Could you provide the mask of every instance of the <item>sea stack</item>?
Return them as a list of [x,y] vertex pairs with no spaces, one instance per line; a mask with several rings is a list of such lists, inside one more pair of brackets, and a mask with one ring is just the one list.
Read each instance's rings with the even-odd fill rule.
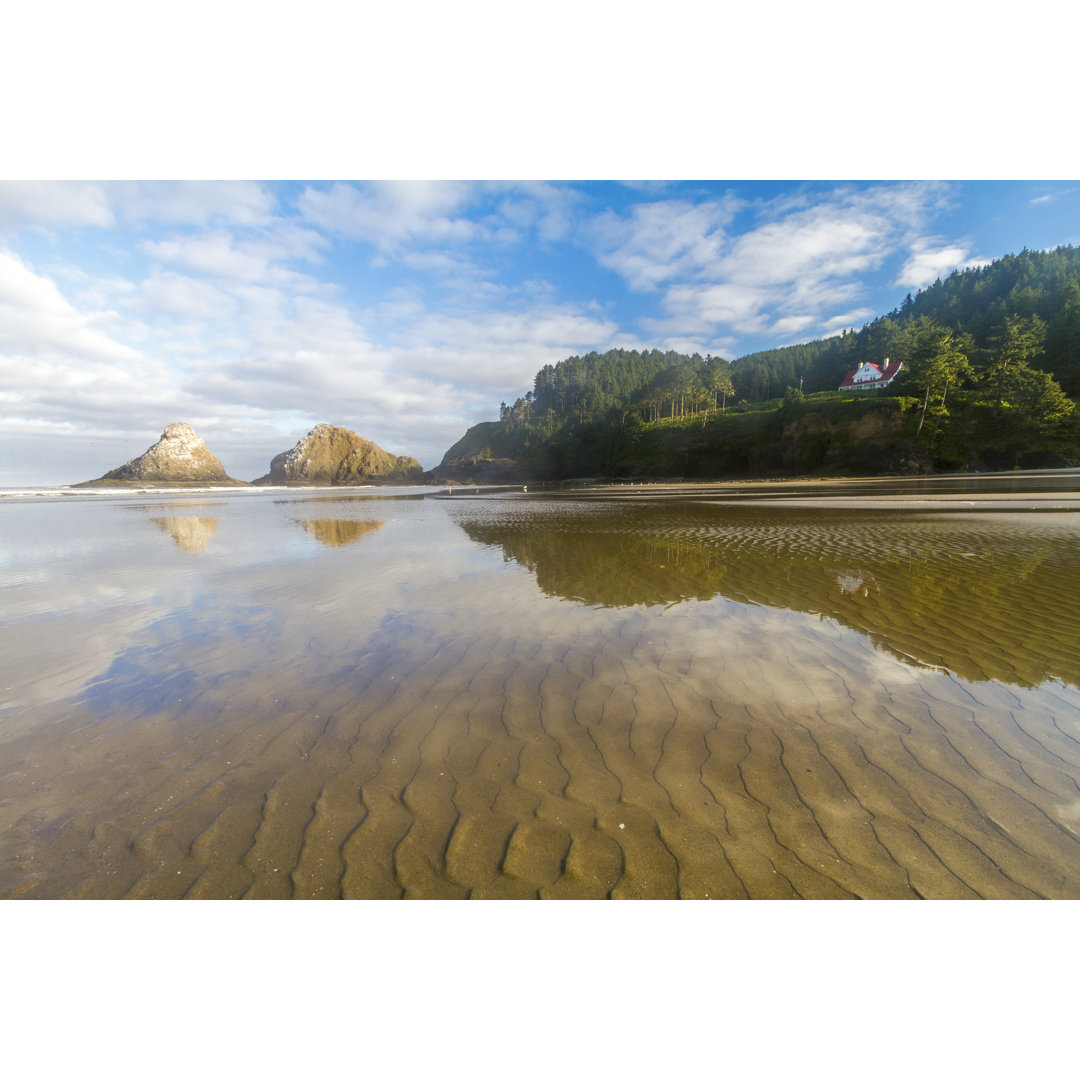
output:
[[145,485],[186,484],[245,485],[244,481],[234,479],[227,475],[221,462],[210,452],[205,443],[187,423],[177,422],[166,426],[159,441],[138,457],[94,480],[78,486],[109,485]]
[[418,461],[411,457],[394,455],[348,429],[327,424],[318,424],[291,449],[275,456],[271,461],[269,473],[253,483],[273,485],[318,485],[322,486],[376,483],[410,483],[419,481],[423,471]]

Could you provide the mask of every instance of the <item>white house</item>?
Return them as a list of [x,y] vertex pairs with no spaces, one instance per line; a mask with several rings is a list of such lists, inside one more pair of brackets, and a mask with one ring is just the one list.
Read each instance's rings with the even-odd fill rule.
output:
[[891,363],[887,357],[881,365],[868,362],[861,363],[857,369],[850,371],[840,385],[838,390],[879,388],[889,385],[899,373],[903,366],[902,362]]

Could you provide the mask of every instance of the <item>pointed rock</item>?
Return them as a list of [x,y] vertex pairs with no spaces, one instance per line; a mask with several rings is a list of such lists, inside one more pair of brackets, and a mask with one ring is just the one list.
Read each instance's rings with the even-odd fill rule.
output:
[[255,484],[286,485],[343,485],[379,482],[414,483],[419,481],[423,470],[418,461],[411,457],[394,455],[348,429],[327,424],[319,424],[291,449],[272,458],[269,475],[256,480]]
[[167,425],[159,441],[145,451],[142,455],[107,473],[103,477],[77,486],[112,485],[179,484],[245,485],[244,481],[233,479],[227,475],[221,462],[210,452],[205,443],[187,423],[177,422]]

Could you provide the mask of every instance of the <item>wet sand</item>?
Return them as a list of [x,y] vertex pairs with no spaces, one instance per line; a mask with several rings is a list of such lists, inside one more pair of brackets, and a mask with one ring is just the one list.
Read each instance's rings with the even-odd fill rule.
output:
[[5,673],[0,729],[0,896],[11,898],[1080,898],[1080,696],[1073,644],[1080,642],[1080,506],[1067,494],[1063,508],[1026,493],[986,494],[994,514],[956,501],[927,509],[911,494],[845,506],[758,505],[746,512],[710,485],[639,493],[465,495],[419,500],[337,498],[331,511],[300,498],[222,499],[213,508],[120,500],[106,506],[66,505],[14,518],[3,645],[16,664]]

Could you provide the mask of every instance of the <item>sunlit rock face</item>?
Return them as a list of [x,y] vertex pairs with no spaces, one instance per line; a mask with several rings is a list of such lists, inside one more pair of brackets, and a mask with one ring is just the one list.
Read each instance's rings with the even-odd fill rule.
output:
[[270,473],[259,482],[277,485],[293,484],[334,485],[365,483],[379,481],[411,482],[419,479],[423,469],[414,458],[394,455],[348,429],[327,424],[319,424],[291,449],[275,456],[271,461]]
[[131,483],[193,483],[236,484],[243,483],[228,476],[220,460],[211,453],[204,442],[187,423],[177,422],[166,426],[160,439],[140,456],[107,473],[96,482]]

